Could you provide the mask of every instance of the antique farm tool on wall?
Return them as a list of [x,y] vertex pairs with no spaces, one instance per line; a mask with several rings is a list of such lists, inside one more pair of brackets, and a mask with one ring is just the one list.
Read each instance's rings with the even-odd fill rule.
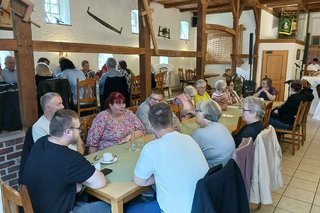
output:
[[121,34],[122,30],[122,26],[120,30],[117,29],[104,21],[93,14],[89,11],[90,7],[88,7],[87,12],[89,16],[90,16],[104,26],[113,31],[119,34]]
[[10,0],[2,0],[1,3],[0,7],[0,11],[7,12],[5,13],[9,13],[11,12],[20,17],[21,17],[24,22],[29,22],[39,28],[40,28],[40,25],[30,20],[31,16],[34,6],[35,6],[34,3],[29,0],[21,0],[27,7],[24,13],[25,14],[22,14],[16,11],[12,8],[10,6]]
[[151,40],[152,38],[155,54],[155,55],[159,55],[158,46],[155,33],[153,27],[152,18],[151,14],[153,11],[152,7],[151,9],[148,3],[148,0],[143,0],[143,3],[145,11],[143,11],[142,10],[141,15],[143,18],[143,25],[145,28],[146,24],[148,28],[151,35]]

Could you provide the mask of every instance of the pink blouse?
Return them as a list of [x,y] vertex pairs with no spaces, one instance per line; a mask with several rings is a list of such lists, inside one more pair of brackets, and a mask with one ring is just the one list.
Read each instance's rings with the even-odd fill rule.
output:
[[99,113],[93,122],[90,128],[88,133],[86,147],[96,147],[100,150],[105,149],[112,146],[120,143],[122,139],[129,135],[133,131],[140,130],[145,133],[145,128],[141,122],[132,111],[128,110],[125,112],[123,121],[119,121],[114,118],[111,114],[111,110],[107,109]]

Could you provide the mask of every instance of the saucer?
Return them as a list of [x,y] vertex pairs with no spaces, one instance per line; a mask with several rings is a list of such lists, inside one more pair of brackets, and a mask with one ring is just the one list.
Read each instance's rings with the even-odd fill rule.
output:
[[104,161],[103,158],[100,162],[103,164],[111,164],[117,162],[118,158],[116,157],[111,161]]

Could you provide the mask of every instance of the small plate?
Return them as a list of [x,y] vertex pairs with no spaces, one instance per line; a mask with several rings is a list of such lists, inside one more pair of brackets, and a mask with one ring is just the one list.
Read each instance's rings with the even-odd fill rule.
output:
[[117,162],[118,158],[116,157],[111,161],[104,161],[103,158],[100,162],[103,164],[111,164]]
[[222,114],[222,117],[230,118],[234,117],[234,115],[228,114]]

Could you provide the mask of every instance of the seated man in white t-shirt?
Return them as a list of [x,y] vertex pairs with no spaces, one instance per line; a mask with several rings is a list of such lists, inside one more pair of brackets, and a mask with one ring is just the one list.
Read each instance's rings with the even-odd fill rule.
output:
[[197,181],[204,177],[209,168],[205,158],[198,144],[188,135],[182,134],[174,130],[172,119],[172,112],[169,106],[164,103],[160,103],[151,107],[148,116],[150,122],[155,131],[156,139],[146,144],[141,153],[134,171],[134,182],[138,185],[143,186],[156,185],[157,193],[157,201],[145,202],[128,207],[127,212],[161,212],[160,211],[167,213],[173,212],[186,213],[191,211],[194,193]]
[[320,69],[320,65],[318,63],[318,59],[316,58],[314,58],[312,62],[313,63],[311,63],[307,66],[307,70],[312,72],[311,75],[315,75],[319,73]]
[[[46,135],[49,135],[49,130],[50,122],[53,116],[57,110],[62,109],[64,108],[63,103],[61,96],[57,93],[53,92],[48,92],[40,98],[40,104],[42,108],[44,113],[32,127],[32,136],[35,143],[39,138],[40,138]],[[82,140],[77,143],[77,146],[72,144],[68,147],[76,151],[79,151],[82,155],[84,152],[83,144]]]

